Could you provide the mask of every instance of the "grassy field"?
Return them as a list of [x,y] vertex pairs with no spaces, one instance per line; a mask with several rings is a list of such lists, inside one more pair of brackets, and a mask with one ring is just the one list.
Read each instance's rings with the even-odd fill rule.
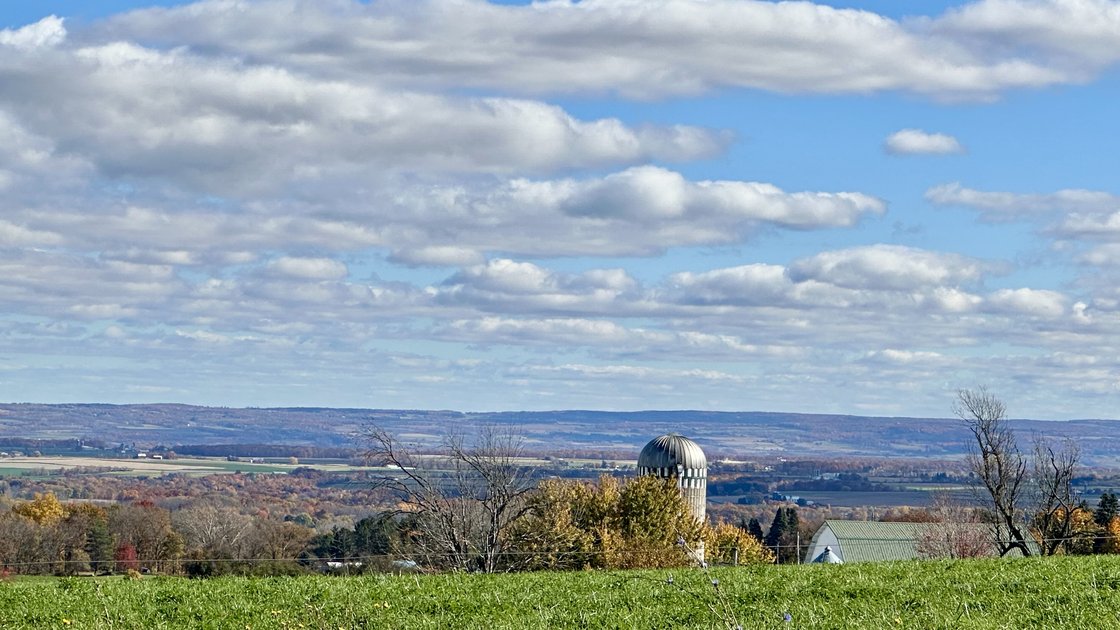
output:
[[457,628],[516,629],[527,628],[727,628],[740,624],[746,628],[1120,628],[1120,557],[1089,557],[1015,560],[911,562],[881,564],[722,568],[710,571],[593,572],[479,575],[184,579],[158,577],[133,580],[118,577],[16,580],[0,585],[0,628],[17,628]]

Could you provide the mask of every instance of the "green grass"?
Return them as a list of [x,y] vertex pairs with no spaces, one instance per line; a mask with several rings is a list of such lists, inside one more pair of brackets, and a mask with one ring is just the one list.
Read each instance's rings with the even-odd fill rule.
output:
[[[721,607],[709,578],[715,578],[735,618],[745,628],[1120,628],[1120,556],[954,562],[944,561],[852,565],[721,568],[705,574],[701,570],[474,575],[188,579],[155,577],[136,581],[119,578],[68,578],[49,580],[16,580],[0,585],[0,628],[483,628],[487,630],[537,628],[721,628],[728,617],[712,611]],[[782,621],[788,611],[793,621]]]
[[43,469],[35,467],[0,467],[0,477],[17,477],[25,475],[27,473],[32,473]]

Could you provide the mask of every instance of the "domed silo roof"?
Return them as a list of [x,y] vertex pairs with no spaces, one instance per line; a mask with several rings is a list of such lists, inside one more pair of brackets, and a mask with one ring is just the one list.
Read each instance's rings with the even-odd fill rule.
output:
[[675,433],[670,433],[651,440],[641,451],[639,455],[637,465],[639,469],[670,470],[677,470],[679,465],[681,469],[689,470],[706,469],[707,465],[706,457],[701,448],[691,439]]
[[707,458],[701,449],[695,442],[675,432],[652,439],[640,452],[637,464],[637,475],[642,476],[653,476],[663,479],[675,479],[678,486],[694,518],[699,522],[704,522],[706,513]]

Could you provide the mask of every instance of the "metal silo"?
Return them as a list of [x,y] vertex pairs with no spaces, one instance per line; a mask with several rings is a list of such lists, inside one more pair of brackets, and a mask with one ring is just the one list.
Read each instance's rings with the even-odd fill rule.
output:
[[675,433],[670,433],[651,440],[640,452],[637,464],[637,472],[639,476],[653,475],[662,478],[674,478],[694,517],[700,522],[704,522],[706,510],[707,459],[701,448],[689,438]]

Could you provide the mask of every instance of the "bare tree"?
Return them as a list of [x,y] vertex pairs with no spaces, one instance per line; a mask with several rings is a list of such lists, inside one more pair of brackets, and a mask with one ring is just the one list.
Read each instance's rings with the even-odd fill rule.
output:
[[196,552],[205,558],[242,559],[247,536],[251,530],[252,518],[242,514],[232,506],[222,505],[213,500],[202,500],[172,514],[172,525],[183,536],[187,551]]
[[418,455],[383,428],[371,427],[364,434],[367,461],[391,469],[379,481],[380,485],[393,491],[398,495],[417,530],[415,539],[421,555],[429,564],[457,569],[493,572],[498,569],[501,556],[509,548],[511,528],[526,511],[525,495],[533,488],[528,469],[518,461],[522,451],[522,439],[515,431],[484,426],[471,440],[461,433],[450,434],[443,441],[439,453],[429,456]]
[[975,390],[962,389],[957,391],[957,399],[953,406],[954,413],[962,419],[974,438],[967,460],[968,465],[982,486],[981,499],[992,511],[991,524],[997,547],[1001,556],[1017,548],[1025,557],[1032,554],[1024,532],[1023,515],[1028,465],[1006,420],[1006,405],[983,386]]
[[918,536],[917,545],[918,552],[924,557],[961,559],[992,556],[995,548],[990,530],[984,525],[975,508],[970,508],[953,499],[949,493],[941,492],[934,497],[933,504],[927,512],[931,519]]
[[1080,448],[1073,440],[1066,438],[1056,448],[1052,441],[1037,435],[1034,441],[1034,462],[1033,485],[1036,493],[1034,523],[1040,548],[1044,555],[1054,555],[1060,550],[1069,551],[1075,537],[1074,514],[1078,508],[1079,496],[1072,484],[1080,459]]

